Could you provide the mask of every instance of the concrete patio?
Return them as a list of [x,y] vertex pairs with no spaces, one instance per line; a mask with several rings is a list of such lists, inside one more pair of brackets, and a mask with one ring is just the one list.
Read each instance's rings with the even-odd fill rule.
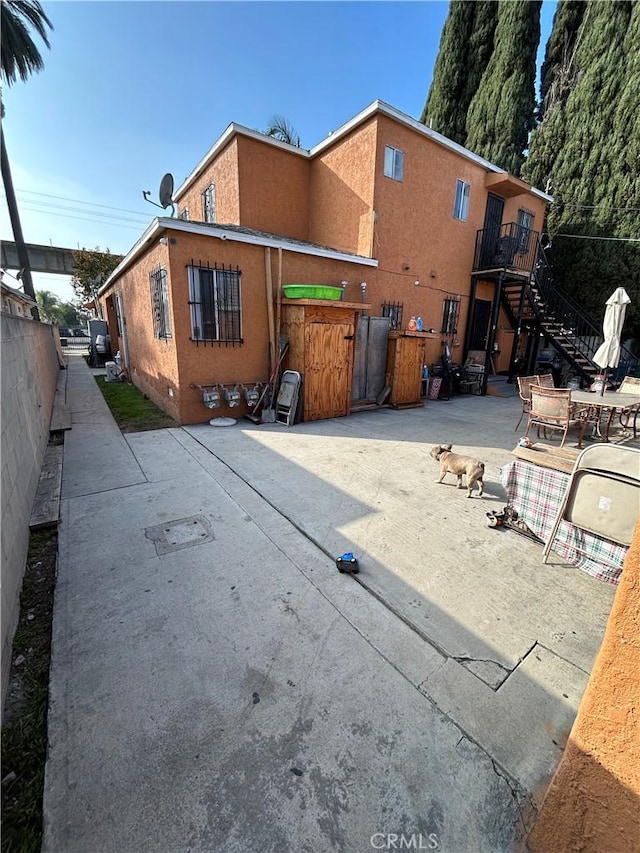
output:
[[[229,428],[203,426],[121,435],[84,360],[69,357],[67,399],[73,410],[73,429],[66,434],[59,572],[55,607],[44,849],[50,853],[154,851],[361,851],[392,848],[388,835],[422,838],[423,849],[476,853],[518,849],[560,756],[602,636],[615,589],[556,559],[543,566],[541,546],[509,530],[488,528],[485,512],[505,506],[498,468],[510,461],[520,406],[517,397],[466,396],[401,411],[382,409],[340,419],[287,426],[253,424],[246,419]],[[427,455],[432,444],[445,442],[486,461],[485,498],[467,499],[450,478],[436,485],[437,463]],[[344,551],[355,551],[362,569],[357,577],[337,573],[333,558]]]

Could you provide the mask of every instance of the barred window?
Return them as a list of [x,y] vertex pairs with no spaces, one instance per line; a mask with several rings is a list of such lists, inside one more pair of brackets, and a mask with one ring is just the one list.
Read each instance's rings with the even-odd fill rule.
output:
[[150,273],[150,279],[151,301],[154,331],[154,337],[161,339],[167,339],[172,337],[171,328],[171,322],[169,310],[167,279],[167,273],[165,268],[159,268]]
[[185,206],[179,213],[177,218],[181,220],[189,220],[189,208]]
[[216,205],[215,186],[212,182],[202,194],[203,204],[203,221],[206,223],[214,223],[216,220]]
[[534,214],[526,209],[519,209],[517,216],[517,238],[518,252],[523,254],[527,252],[529,248],[531,229],[533,224]]
[[403,304],[399,302],[391,303],[393,302],[382,302],[382,317],[386,317],[390,318],[390,330],[399,330],[402,326],[402,322]]
[[191,264],[188,268],[189,282],[189,301],[191,313],[192,339],[198,342],[215,342],[228,344],[242,343],[240,269],[222,268]]
[[459,297],[452,296],[444,299],[443,308],[442,333],[446,335],[453,335],[457,334],[458,319],[459,313],[460,301]]

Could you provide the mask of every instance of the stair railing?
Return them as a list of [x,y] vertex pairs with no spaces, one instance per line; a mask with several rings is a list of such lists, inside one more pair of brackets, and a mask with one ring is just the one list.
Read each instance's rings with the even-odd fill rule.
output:
[[[539,315],[542,327],[549,336],[558,340],[558,345],[562,348],[562,340],[568,341],[580,355],[594,365],[594,371],[598,370],[593,358],[603,339],[602,326],[598,327],[575,300],[559,289],[553,282],[551,271],[543,247],[538,239],[538,257],[533,274],[533,281],[539,293],[541,300]],[[635,362],[635,358],[629,349],[621,345],[620,361]]]

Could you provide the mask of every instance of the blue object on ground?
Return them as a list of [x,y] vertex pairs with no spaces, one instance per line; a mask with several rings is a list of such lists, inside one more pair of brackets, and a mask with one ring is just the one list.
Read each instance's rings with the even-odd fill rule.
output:
[[338,570],[342,573],[346,573],[344,572],[355,574],[359,572],[359,566],[357,560],[352,552],[347,552],[336,558],[336,563]]

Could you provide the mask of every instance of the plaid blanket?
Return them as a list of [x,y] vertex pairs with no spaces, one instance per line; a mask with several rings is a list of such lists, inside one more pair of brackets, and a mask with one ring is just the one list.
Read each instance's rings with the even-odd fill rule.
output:
[[[507,494],[509,504],[535,535],[545,542],[550,536],[555,518],[569,483],[570,475],[551,469],[546,469],[520,460],[516,460],[500,468],[502,484]],[[552,550],[560,556],[598,579],[613,584],[618,583],[628,548],[590,533],[563,521],[559,526]]]

